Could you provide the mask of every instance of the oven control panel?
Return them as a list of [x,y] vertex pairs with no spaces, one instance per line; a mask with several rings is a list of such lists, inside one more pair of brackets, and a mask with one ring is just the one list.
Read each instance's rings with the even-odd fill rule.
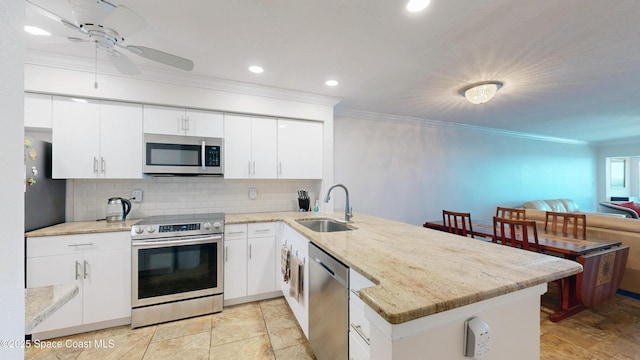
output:
[[224,225],[224,214],[212,214],[215,216],[162,216],[150,217],[135,225],[131,229],[132,240],[140,239],[177,237],[197,235],[218,234],[222,234]]
[[199,223],[193,223],[189,224],[167,225],[163,225],[159,226],[159,233],[172,232],[193,231],[197,231],[201,229],[201,224]]

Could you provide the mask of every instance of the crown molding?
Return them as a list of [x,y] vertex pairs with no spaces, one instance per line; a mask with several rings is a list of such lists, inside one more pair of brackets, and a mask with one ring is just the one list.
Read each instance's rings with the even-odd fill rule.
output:
[[411,117],[388,114],[357,110],[336,108],[334,111],[334,119],[341,117],[351,117],[366,120],[416,124],[420,126],[433,126],[460,129],[497,135],[513,137],[525,139],[552,142],[576,145],[590,145],[590,143],[583,141],[553,137],[535,134],[499,129],[466,124]]
[[84,72],[115,77],[128,78],[147,81],[160,82],[191,87],[272,98],[333,107],[342,100],[341,99],[333,97],[249,83],[216,78],[179,70],[165,69],[147,66],[137,65],[142,74],[134,76],[119,74],[110,62],[98,59],[96,68],[96,60],[87,58],[67,55],[31,49],[25,49],[24,58],[24,64]]

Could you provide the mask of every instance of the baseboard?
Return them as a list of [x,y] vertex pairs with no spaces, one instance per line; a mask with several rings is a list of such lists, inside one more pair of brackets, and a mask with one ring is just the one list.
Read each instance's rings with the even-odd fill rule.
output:
[[617,291],[617,295],[618,294],[636,299],[640,300],[640,294],[632,292],[625,290],[620,289]]

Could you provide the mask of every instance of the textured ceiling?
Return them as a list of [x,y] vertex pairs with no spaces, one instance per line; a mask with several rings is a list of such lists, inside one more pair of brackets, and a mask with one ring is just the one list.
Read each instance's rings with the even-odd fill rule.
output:
[[[195,63],[194,74],[332,96],[342,99],[336,109],[357,110],[500,129],[595,143],[640,138],[640,1],[552,0],[520,1],[496,0],[432,0],[429,9],[419,14],[406,13],[404,0],[297,0],[174,1],[160,0],[112,0],[114,4],[127,6],[144,17],[150,26],[126,38],[126,43],[147,46],[192,59]],[[89,44],[72,43],[62,39],[28,39],[26,47],[92,59],[94,51]],[[499,80],[505,84],[492,101],[483,105],[470,105],[458,92],[464,85],[485,80]],[[69,29],[27,10],[27,23],[39,23],[60,36],[79,36]],[[66,17],[74,18],[67,0],[31,0]],[[131,59],[142,68],[163,66],[130,54]],[[248,72],[247,67],[254,64],[264,66],[265,72],[259,75]],[[329,78],[338,79],[340,85],[332,89],[323,84]]]

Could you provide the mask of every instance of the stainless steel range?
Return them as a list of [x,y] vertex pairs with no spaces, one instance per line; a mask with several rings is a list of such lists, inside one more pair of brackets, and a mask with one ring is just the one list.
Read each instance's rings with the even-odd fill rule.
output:
[[131,233],[132,243],[132,328],[222,311],[223,303],[223,250],[224,214],[220,213],[206,214],[150,217],[132,227]]

